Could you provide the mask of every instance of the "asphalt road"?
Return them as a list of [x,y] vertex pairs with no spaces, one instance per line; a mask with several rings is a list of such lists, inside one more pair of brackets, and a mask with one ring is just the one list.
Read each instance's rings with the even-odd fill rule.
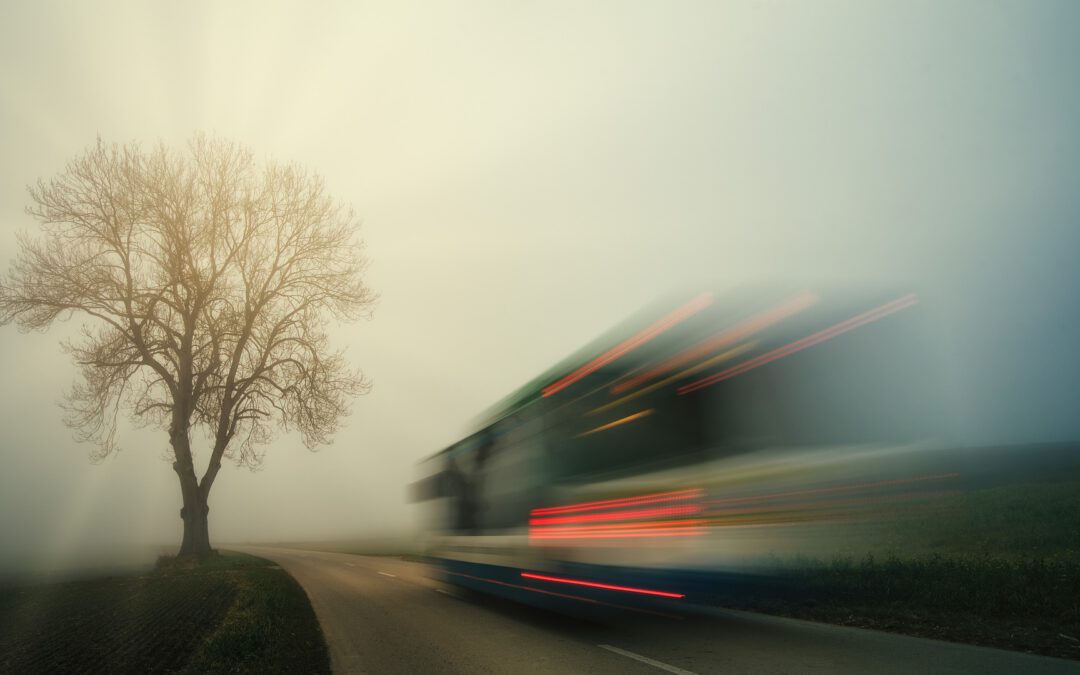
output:
[[327,639],[334,673],[640,673],[796,674],[800,673],[889,675],[895,673],[976,673],[992,675],[1080,673],[1080,663],[998,650],[726,610],[710,610],[707,616],[682,619],[655,619],[603,625],[575,620],[481,596],[465,596],[431,578],[427,565],[393,558],[275,548],[234,547],[276,562],[293,575],[307,591]]

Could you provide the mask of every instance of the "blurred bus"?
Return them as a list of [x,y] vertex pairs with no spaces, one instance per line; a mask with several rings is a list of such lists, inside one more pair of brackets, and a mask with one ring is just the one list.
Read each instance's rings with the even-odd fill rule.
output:
[[940,488],[952,476],[933,462],[945,424],[931,341],[913,293],[836,293],[776,289],[717,297],[705,293],[653,308],[546,372],[492,409],[473,433],[424,461],[412,495],[424,510],[426,549],[446,582],[562,610],[570,606],[639,609],[693,600],[729,572],[747,572],[767,554],[810,554],[834,547],[852,532],[835,524],[864,520],[876,504]]

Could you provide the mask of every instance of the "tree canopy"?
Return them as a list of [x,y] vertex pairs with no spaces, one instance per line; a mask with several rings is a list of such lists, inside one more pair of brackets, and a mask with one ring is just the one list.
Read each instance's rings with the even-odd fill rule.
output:
[[[69,163],[63,173],[30,187],[30,212],[43,226],[40,234],[20,236],[20,253],[0,287],[0,321],[41,330],[77,314],[85,319],[80,338],[64,344],[79,368],[79,377],[65,398],[65,420],[81,440],[94,443],[93,458],[100,460],[116,450],[117,419],[125,411],[136,424],[167,429],[185,500],[185,525],[190,514],[189,491],[202,508],[224,458],[253,468],[261,464],[262,449],[278,429],[295,429],[309,448],[328,441],[347,413],[350,398],[367,390],[370,383],[328,344],[327,328],[331,320],[354,320],[370,313],[376,298],[363,281],[365,262],[354,213],[327,194],[322,178],[294,164],[256,163],[250,150],[227,140],[198,135],[183,149],[97,143]],[[211,439],[210,459],[202,479],[195,479],[189,431],[201,426]]]

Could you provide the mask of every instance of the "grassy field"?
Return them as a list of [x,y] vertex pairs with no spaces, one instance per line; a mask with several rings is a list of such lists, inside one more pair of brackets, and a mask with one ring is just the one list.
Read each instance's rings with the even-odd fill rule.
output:
[[769,574],[718,590],[710,602],[728,607],[1032,652],[1080,660],[1080,480],[1065,480],[993,487],[949,496],[930,508],[905,517],[893,513],[887,534],[865,544],[865,553],[827,558],[774,558],[768,562]]
[[330,665],[319,626],[304,592],[288,574],[267,561],[240,554],[225,554],[199,567],[174,565],[167,558],[150,574],[0,589],[0,672],[23,673],[52,672],[109,673],[123,672],[214,673],[328,673]]

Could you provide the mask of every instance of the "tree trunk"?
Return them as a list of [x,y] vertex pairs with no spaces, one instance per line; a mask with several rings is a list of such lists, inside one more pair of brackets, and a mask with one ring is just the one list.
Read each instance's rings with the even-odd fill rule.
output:
[[173,433],[170,441],[173,447],[176,460],[173,467],[179,478],[183,504],[180,514],[184,524],[183,537],[178,557],[183,558],[204,559],[212,554],[209,540],[208,521],[208,507],[207,500],[200,491],[191,456],[189,441],[185,430],[178,433]]
[[178,557],[202,559],[212,555],[209,539],[208,522],[208,506],[206,501],[201,495],[194,481],[189,481],[181,476],[181,487],[183,499],[183,506],[180,513],[184,524],[183,537]]

